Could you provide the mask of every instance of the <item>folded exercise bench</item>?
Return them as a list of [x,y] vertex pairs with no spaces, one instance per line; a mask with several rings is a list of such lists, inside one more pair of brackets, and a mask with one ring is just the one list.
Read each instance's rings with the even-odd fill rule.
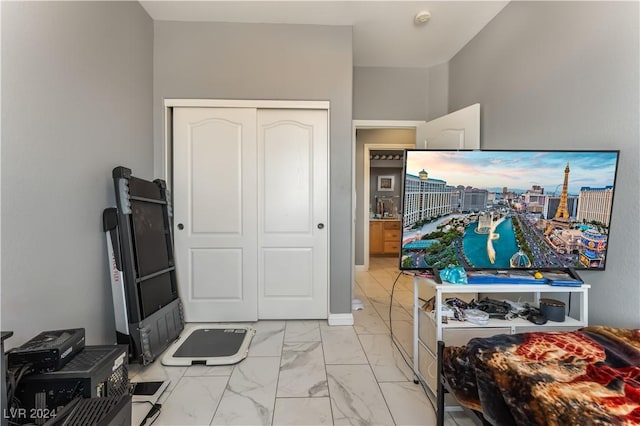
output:
[[152,362],[168,348],[173,345],[162,363],[168,365],[183,365],[200,364],[215,365],[236,363],[246,357],[251,339],[255,332],[253,328],[247,326],[211,325],[195,327],[179,339],[185,327],[181,301],[178,294],[171,228],[171,221],[166,184],[163,180],[157,179],[152,182],[131,176],[131,170],[125,167],[116,167],[113,171],[117,207],[105,209],[103,213],[103,228],[106,234],[115,319],[117,343],[129,345],[130,360],[145,364]]

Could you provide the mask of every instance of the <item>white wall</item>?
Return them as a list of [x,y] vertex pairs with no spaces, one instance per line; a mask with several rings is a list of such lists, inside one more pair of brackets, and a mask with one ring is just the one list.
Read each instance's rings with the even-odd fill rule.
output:
[[[328,100],[330,104],[330,221],[328,227],[330,234],[330,313],[351,313],[352,264],[351,255],[351,169],[352,153],[351,130],[352,104],[352,28],[309,25],[287,25],[175,22],[157,21],[154,25],[154,123],[156,154],[162,153],[163,133],[162,102],[166,98],[254,99],[295,100]],[[162,170],[163,158],[157,154],[155,164],[158,174]]]
[[448,96],[448,63],[425,68],[355,67],[353,71],[354,76],[353,97],[353,119],[358,120],[429,120],[447,114]]
[[590,300],[590,323],[640,328],[640,269],[639,172],[640,60],[639,2],[511,2],[511,3],[450,61],[449,104],[451,111],[478,102],[482,105],[481,128],[481,147],[495,149],[617,149],[621,151],[610,232],[607,271],[582,272],[581,277],[592,285]]
[[6,342],[10,347],[20,345],[41,331],[85,326],[89,345],[116,342],[106,255],[106,244],[100,221],[103,209],[116,203],[110,170],[117,165],[129,166],[140,177],[151,178],[153,169],[152,123],[152,76],[153,28],[151,19],[137,2],[2,2],[2,149],[1,170],[2,266],[1,329],[14,331],[15,335]]

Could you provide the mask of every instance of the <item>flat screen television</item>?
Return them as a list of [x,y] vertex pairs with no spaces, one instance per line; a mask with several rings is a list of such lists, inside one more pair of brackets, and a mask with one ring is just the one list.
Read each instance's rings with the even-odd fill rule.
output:
[[406,150],[404,156],[401,254],[400,270],[425,270],[442,269],[452,265],[473,269],[531,269],[548,270],[560,268],[605,270],[610,224],[619,151],[546,151],[484,150],[478,151]]

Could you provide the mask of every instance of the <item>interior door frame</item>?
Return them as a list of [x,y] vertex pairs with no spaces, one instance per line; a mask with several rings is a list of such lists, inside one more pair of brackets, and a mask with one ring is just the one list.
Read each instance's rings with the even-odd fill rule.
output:
[[411,148],[416,146],[384,144],[365,144],[363,175],[364,188],[362,200],[363,218],[364,231],[363,235],[364,265],[355,265],[356,229],[356,220],[357,216],[356,209],[358,205],[358,198],[356,192],[356,131],[359,129],[412,129],[417,131],[418,127],[425,124],[425,121],[383,120],[353,120],[352,125],[352,144],[353,150],[352,154],[353,162],[352,168],[353,208],[352,215],[353,219],[352,234],[352,261],[355,271],[368,271],[369,267],[369,213],[366,207],[369,203],[369,198],[370,183],[367,177],[370,173],[370,162],[367,147],[371,149],[400,149]]
[[[363,170],[364,174],[363,207],[367,206],[371,203],[370,194],[371,189],[370,180],[366,178],[370,175],[370,152],[373,150],[377,151],[405,149],[415,148],[415,145],[401,144],[364,144],[364,166]],[[370,236],[370,230],[369,223],[370,219],[368,209],[364,208],[363,214],[364,234],[363,233],[364,241],[364,266],[365,270],[368,270],[369,266],[370,252],[369,248]]]
[[[223,99],[164,99],[163,104],[164,120],[162,145],[161,176],[167,184],[170,220],[173,221],[172,213],[173,171],[173,127],[172,122],[173,108],[245,108],[268,109],[311,109],[327,111],[327,183],[327,223],[330,230],[329,218],[331,210],[330,202],[331,198],[330,172],[331,146],[330,119],[331,115],[330,101],[300,101],[278,100],[245,100]],[[331,319],[331,290],[330,271],[331,237],[329,232],[327,238],[327,318]]]

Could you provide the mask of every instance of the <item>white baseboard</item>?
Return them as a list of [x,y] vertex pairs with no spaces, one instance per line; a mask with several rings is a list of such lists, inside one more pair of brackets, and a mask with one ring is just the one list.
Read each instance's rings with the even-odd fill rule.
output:
[[368,270],[367,266],[365,265],[355,265],[355,271],[358,272],[367,272]]
[[346,314],[329,314],[328,323],[331,326],[352,326],[354,323],[353,315],[350,313]]

